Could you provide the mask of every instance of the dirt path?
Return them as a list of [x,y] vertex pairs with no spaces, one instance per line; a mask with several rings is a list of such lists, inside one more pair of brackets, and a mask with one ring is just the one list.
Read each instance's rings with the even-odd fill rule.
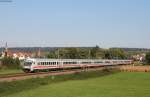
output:
[[119,68],[121,71],[134,72],[150,72],[150,66],[119,66]]

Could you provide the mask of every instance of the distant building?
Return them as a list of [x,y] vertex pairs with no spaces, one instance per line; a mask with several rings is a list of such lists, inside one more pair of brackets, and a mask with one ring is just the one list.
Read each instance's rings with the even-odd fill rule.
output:
[[23,60],[27,58],[31,58],[32,57],[32,53],[22,52],[15,52],[11,54],[11,57],[15,58],[19,58],[19,60]]
[[146,54],[144,53],[141,54],[133,55],[132,58],[137,61],[144,61],[145,59]]
[[24,59],[32,57],[34,55],[32,53],[26,52],[12,51],[8,49],[8,46],[6,42],[5,48],[1,53],[1,58],[6,57],[19,58],[19,60],[24,60]]

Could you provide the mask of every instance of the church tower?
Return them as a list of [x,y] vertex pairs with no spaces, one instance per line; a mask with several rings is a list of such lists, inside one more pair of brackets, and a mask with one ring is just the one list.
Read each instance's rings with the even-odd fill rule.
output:
[[7,57],[8,55],[8,46],[6,41],[4,53],[5,55],[3,56]]

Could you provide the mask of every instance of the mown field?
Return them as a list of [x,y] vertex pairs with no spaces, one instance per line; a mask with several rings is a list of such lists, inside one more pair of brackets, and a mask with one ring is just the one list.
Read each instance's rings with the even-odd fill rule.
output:
[[[0,97],[150,97],[150,73],[134,72],[117,72],[110,74],[111,73],[93,72],[91,73],[87,73],[71,75],[61,76],[51,77],[43,79],[36,79],[28,80],[20,82],[20,81],[12,83],[8,83],[2,84],[1,82],[0,86],[2,86],[0,89]],[[6,88],[1,88],[4,87]]]

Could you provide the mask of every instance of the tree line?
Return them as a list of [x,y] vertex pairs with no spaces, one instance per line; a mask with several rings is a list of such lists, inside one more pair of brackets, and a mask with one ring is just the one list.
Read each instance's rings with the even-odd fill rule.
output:
[[[98,47],[100,46],[96,46],[94,47],[90,47],[86,48],[76,47],[60,48],[56,48],[56,49],[50,51],[45,55],[46,57],[44,58],[58,59],[56,58],[61,59],[131,59],[131,54],[130,54],[126,52],[123,49],[119,48],[115,48],[105,49]],[[17,58],[13,59],[12,57],[5,57],[1,59],[0,60],[0,68],[20,68],[20,60]],[[148,52],[147,54],[146,52],[145,60],[146,64],[149,64],[150,66],[150,52]]]
[[126,52],[125,54],[125,51],[119,48],[113,48],[107,49],[103,49],[98,46],[94,46],[96,47],[88,48],[76,48],[78,47],[62,48],[56,49],[52,51],[47,54],[47,58],[53,58],[68,59],[125,59],[129,58],[127,54]]

